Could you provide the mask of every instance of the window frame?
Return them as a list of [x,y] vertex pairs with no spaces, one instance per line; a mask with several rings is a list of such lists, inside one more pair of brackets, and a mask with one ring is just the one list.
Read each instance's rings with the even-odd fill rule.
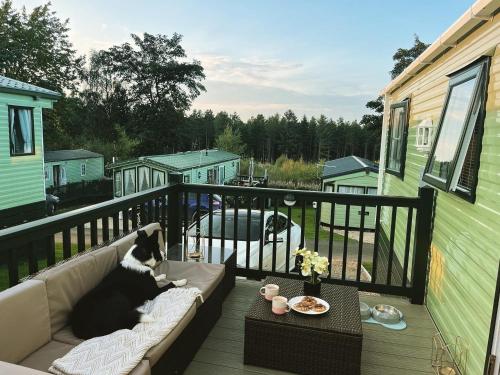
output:
[[81,178],[82,177],[86,176],[86,162],[82,162],[80,165]]
[[[399,102],[395,103],[390,106],[390,114],[388,130],[387,135],[387,142],[385,162],[385,171],[403,180],[404,176],[406,156],[408,134],[409,124],[409,110],[410,100],[411,99],[407,98]],[[391,153],[391,136],[393,132],[393,128],[394,112],[398,108],[404,108],[404,123],[402,127],[401,139],[400,143],[401,151],[401,158],[400,163],[399,170],[389,168],[389,160]]]
[[[123,197],[123,178],[122,171],[120,170],[116,170],[113,175],[113,180],[114,194],[113,192],[115,198]],[[117,181],[116,177],[119,176],[120,178],[120,195],[116,195],[117,189]]]
[[[489,76],[490,58],[486,56],[449,75],[449,83],[444,105],[440,117],[438,125],[424,171],[422,179],[425,183],[437,188],[446,192],[451,192],[460,197],[472,203],[475,201],[476,191],[478,180],[479,164],[482,147],[482,139],[484,130],[485,110],[487,99],[487,88],[489,81]],[[465,125],[460,136],[446,180],[434,176],[429,173],[429,169],[438,143],[449,102],[452,89],[457,86],[474,78],[477,77],[470,103],[464,121]],[[463,153],[465,158],[470,142],[464,151],[464,142],[468,131],[472,132],[479,123],[479,131],[477,135],[478,148],[474,160],[473,183],[470,191],[459,187],[458,182],[455,189],[451,191],[451,186],[457,172],[459,179],[463,166],[459,172],[456,171],[458,161]],[[472,112],[477,100],[482,100],[477,112],[477,116],[474,121]]]
[[[34,155],[36,154],[35,145],[35,139],[34,116],[34,111],[35,107],[23,106],[9,105],[7,106],[8,112],[8,120],[9,142],[9,151],[11,157],[23,156]],[[32,144],[32,153],[13,153],[12,145],[12,141],[11,120],[11,109],[26,109],[31,111],[31,122]]]
[[[131,167],[129,168],[125,168],[122,170],[123,174],[122,178],[123,194],[122,196],[125,196],[137,193],[138,191],[137,183],[138,185],[137,176],[137,168],[135,167]],[[131,171],[130,170],[134,171],[134,179],[133,177],[134,183],[134,192],[133,192],[126,194],[126,180],[125,175],[127,171]]]
[[167,184],[166,181],[166,175],[165,171],[160,170],[155,168],[151,168],[151,188],[154,188],[159,187],[157,186],[155,186],[155,172],[159,175],[163,175],[163,184],[159,186],[163,186]]
[[366,187],[362,185],[351,185],[339,184],[337,185],[336,186],[336,190],[335,192],[339,194],[346,194],[355,195],[359,195],[361,194],[353,193],[342,193],[338,190],[342,187],[355,188],[362,188],[363,190],[363,195],[366,194]]

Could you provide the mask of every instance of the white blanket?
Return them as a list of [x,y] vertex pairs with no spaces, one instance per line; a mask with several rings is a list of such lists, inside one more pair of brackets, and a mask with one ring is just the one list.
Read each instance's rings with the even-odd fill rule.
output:
[[184,316],[195,301],[197,297],[201,297],[201,291],[196,288],[173,288],[159,295],[152,301],[148,301],[139,309],[153,317],[156,321],[149,323],[139,323],[132,330],[124,329],[105,336],[98,337],[85,341],[74,348],[63,357],[55,360],[49,370],[52,374],[63,375],[117,375],[128,374],[140,362],[147,351],[158,343],[170,333]]

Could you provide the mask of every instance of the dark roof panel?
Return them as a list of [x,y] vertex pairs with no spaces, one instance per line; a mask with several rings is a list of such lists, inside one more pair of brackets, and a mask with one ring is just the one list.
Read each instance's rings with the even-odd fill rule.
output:
[[370,171],[378,173],[378,165],[375,163],[367,159],[355,156],[348,156],[342,158],[331,160],[326,162],[324,168],[323,167],[322,179],[332,177],[338,176],[361,171]]
[[49,162],[69,160],[80,159],[96,158],[103,157],[101,154],[86,150],[82,149],[78,149],[74,150],[65,150],[49,151],[45,151],[44,156],[45,162]]
[[53,99],[57,99],[62,96],[60,93],[40,87],[27,83],[13,79],[0,75],[0,92],[6,92],[32,96],[34,95]]

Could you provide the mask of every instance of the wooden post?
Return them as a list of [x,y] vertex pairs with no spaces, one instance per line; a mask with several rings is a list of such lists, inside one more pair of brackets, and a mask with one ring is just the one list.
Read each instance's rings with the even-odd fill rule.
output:
[[417,304],[423,304],[425,299],[425,294],[427,278],[427,273],[429,254],[431,243],[431,237],[434,201],[434,195],[435,191],[431,188],[427,187],[419,188],[419,196],[420,202],[416,216],[416,220],[414,242],[414,253],[411,278],[412,277],[413,296],[410,303]]

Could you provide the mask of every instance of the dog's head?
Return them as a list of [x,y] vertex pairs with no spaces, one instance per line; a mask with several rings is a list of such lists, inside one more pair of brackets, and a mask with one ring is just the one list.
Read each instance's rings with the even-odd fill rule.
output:
[[143,264],[153,268],[157,266],[161,262],[165,259],[165,252],[160,249],[159,240],[158,242],[159,231],[154,231],[149,237],[145,230],[137,230],[137,237],[135,241],[135,245],[136,245],[132,251],[132,256]]

